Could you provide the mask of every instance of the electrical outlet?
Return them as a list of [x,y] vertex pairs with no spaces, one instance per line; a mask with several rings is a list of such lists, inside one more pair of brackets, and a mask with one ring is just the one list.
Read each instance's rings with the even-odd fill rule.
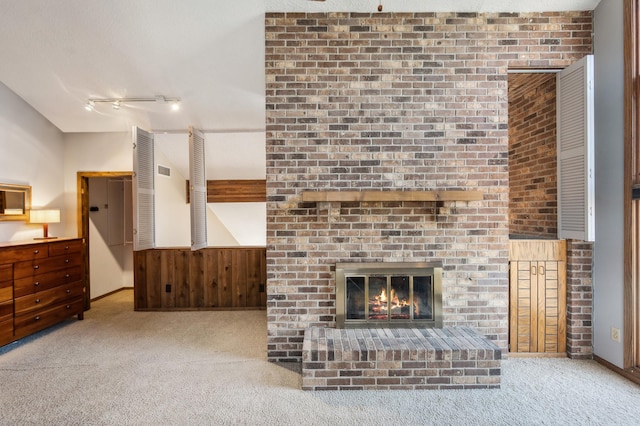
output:
[[616,342],[620,342],[620,332],[619,328],[613,327],[612,325],[611,330],[611,339]]

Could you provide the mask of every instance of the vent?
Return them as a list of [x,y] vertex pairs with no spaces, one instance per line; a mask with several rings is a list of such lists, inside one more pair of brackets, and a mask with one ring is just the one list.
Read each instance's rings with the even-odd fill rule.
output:
[[158,165],[158,174],[161,175],[169,177],[170,175],[171,170],[169,167],[161,166],[163,165]]

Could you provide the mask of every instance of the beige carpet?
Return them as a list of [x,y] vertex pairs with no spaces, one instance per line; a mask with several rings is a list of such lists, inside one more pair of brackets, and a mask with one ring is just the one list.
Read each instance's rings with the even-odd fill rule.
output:
[[640,387],[609,371],[594,362],[562,359],[510,359],[503,362],[503,381],[501,390],[302,392],[298,365],[285,367],[266,362],[266,313],[262,311],[230,312],[132,312],[132,291],[123,291],[94,303],[83,321],[71,320],[37,335],[0,349],[0,425],[379,425],[515,425],[566,424],[587,425],[640,424]]

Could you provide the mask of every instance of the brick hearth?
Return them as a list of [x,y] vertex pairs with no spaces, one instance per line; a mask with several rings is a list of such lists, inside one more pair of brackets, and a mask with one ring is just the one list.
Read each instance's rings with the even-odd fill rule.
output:
[[338,329],[311,327],[305,333],[303,349],[302,378],[302,390],[371,390],[404,389],[476,389],[499,388],[501,376],[501,349],[490,340],[468,327],[449,327],[442,329],[386,329],[382,328],[366,329]]

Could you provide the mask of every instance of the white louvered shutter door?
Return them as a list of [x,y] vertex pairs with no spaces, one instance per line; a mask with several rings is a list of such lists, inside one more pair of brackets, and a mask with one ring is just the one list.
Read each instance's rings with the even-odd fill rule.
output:
[[134,218],[133,241],[135,251],[150,249],[155,248],[155,200],[154,161],[154,139],[153,134],[133,126],[133,167],[134,171],[133,180],[133,214]]
[[595,199],[594,170],[594,108],[593,101],[594,93],[593,80],[594,74],[593,55],[588,55],[557,74],[557,143],[558,189],[558,238],[575,239],[586,241],[594,241],[595,235],[594,205]]
[[207,223],[206,219],[207,199],[207,195],[205,169],[205,157],[204,134],[198,130],[190,127],[189,132],[190,174],[190,197],[191,219],[191,250],[196,250],[207,247]]

